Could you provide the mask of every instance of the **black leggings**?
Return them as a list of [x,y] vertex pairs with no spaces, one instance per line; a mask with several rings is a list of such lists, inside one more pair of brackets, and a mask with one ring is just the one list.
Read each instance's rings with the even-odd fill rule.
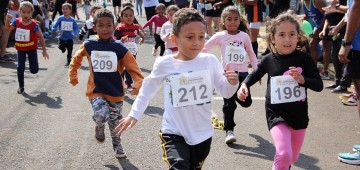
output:
[[68,51],[67,56],[67,62],[70,63],[72,56],[73,44],[73,40],[71,39],[65,40],[61,40],[60,38],[59,43],[59,48],[60,50],[65,52],[66,49]]
[[62,9],[61,5],[59,6],[55,6],[52,17],[52,20],[53,22],[56,16],[56,15],[58,11],[60,16],[63,15]]
[[156,42],[154,48],[156,49],[160,46],[161,47],[160,56],[163,56],[165,50],[165,46],[164,41],[161,40],[160,35],[156,34],[154,34],[155,42]]
[[[237,93],[235,93],[232,97],[227,99],[225,98],[223,98],[224,102],[223,109],[222,109],[224,116],[224,131],[233,130],[236,125],[234,121],[234,114],[237,107],[237,106],[236,102],[240,104],[241,106],[246,108],[250,106],[252,103],[250,88],[248,88],[248,92],[249,92],[248,96],[244,102],[240,101],[237,96]],[[239,84],[238,90],[239,89],[242,81],[244,81],[244,80],[248,74],[247,72],[241,72],[239,74],[238,72]]]

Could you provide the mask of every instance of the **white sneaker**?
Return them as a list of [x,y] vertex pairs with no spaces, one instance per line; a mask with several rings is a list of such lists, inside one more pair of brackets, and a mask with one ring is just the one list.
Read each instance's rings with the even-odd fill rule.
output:
[[233,143],[236,142],[236,138],[234,132],[231,130],[227,131],[226,134],[225,143],[228,144],[228,145]]

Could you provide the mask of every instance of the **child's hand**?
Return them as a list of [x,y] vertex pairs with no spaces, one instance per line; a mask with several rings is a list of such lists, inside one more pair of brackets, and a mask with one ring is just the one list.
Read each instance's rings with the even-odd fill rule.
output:
[[137,120],[135,118],[128,116],[124,118],[119,121],[119,125],[114,128],[117,130],[118,130],[118,134],[120,135],[128,128],[132,128],[137,122]]
[[78,79],[76,77],[75,79],[71,79],[69,82],[74,86],[76,86],[78,83]]
[[240,88],[237,92],[237,96],[240,101],[244,102],[245,100],[248,96],[248,89],[245,83],[243,83]]
[[124,43],[128,38],[128,35],[124,36],[119,40]]
[[49,57],[49,56],[46,51],[43,51],[42,54],[45,60],[50,58]]
[[139,43],[141,46],[144,42],[144,39],[142,38],[139,39]]
[[303,76],[298,70],[296,67],[289,67],[289,75],[293,77],[299,84],[304,84],[305,81]]
[[239,83],[237,82],[239,82],[237,73],[235,71],[231,71],[230,66],[229,64],[226,64],[225,69],[226,70],[224,74],[228,81],[231,85],[235,85]]

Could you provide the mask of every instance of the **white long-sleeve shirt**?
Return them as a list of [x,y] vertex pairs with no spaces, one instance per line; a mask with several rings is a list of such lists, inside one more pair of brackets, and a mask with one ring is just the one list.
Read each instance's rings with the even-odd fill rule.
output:
[[[173,87],[172,86],[171,77],[178,74],[208,70],[210,79],[210,84],[206,84],[206,88],[200,89],[198,97],[206,91],[209,90],[212,94],[214,87],[224,98],[229,98],[234,95],[239,84],[231,85],[223,74],[224,70],[217,58],[214,55],[206,53],[200,53],[197,57],[191,60],[184,61],[173,58],[173,55],[169,55],[162,57],[158,57],[155,62],[153,69],[150,75],[144,79],[143,84],[137,97],[132,106],[129,116],[130,116],[138,120],[147,107],[150,101],[156,94],[163,84],[164,86],[164,102],[165,102],[162,125],[161,131],[166,134],[175,134],[183,137],[188,145],[195,145],[200,143],[213,136],[213,127],[211,121],[211,102],[195,105],[191,105],[180,107],[173,107],[174,96],[173,95],[177,93],[172,91]],[[192,95],[192,91],[190,89],[187,94]],[[182,98],[185,93],[178,93]],[[200,80],[203,78],[207,76],[200,76]]]

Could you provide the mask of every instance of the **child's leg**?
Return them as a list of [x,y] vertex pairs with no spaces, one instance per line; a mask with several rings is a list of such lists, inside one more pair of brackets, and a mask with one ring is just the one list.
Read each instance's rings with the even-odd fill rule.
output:
[[105,99],[101,97],[97,97],[91,100],[90,99],[91,106],[92,104],[92,108],[94,112],[94,113],[92,117],[94,121],[98,127],[103,128],[105,125],[105,121],[106,123],[109,119],[109,111],[110,113],[109,105]]
[[66,49],[66,41],[64,40],[59,39],[59,44],[58,48],[63,52],[61,53],[64,53]]
[[237,98],[237,94],[234,94],[231,98],[225,99],[227,98],[223,98],[224,102],[222,110],[224,115],[223,117],[224,119],[224,129],[225,131],[229,131],[229,130],[233,131],[236,124],[234,121],[234,113],[237,107],[237,105],[235,101],[235,98]]
[[73,41],[74,40],[71,39],[67,40],[66,47],[68,51],[67,58],[67,63],[70,63],[71,61],[72,55],[73,45]]
[[190,155],[191,169],[199,170],[202,169],[204,162],[210,151],[212,139],[210,136],[210,138],[204,141],[203,142],[193,146],[191,146]]
[[26,52],[22,51],[17,51],[18,64],[17,67],[17,74],[19,86],[21,88],[25,87],[24,86],[24,74],[26,58]]
[[298,130],[291,129],[291,135],[292,149],[293,155],[292,159],[292,163],[296,162],[299,157],[300,153],[300,151],[302,147],[306,132],[306,129],[302,129]]
[[274,158],[274,161],[272,169],[275,170],[288,170],[290,165],[291,165],[293,159],[293,155],[291,139],[291,128],[285,123],[279,123],[270,129],[271,136],[272,136],[276,151]]
[[159,35],[160,41],[160,48],[161,46],[160,56],[163,56],[165,51],[165,42],[161,40],[160,36]]
[[119,125],[119,121],[123,118],[122,113],[123,102],[108,102],[109,104],[109,111],[110,111],[108,123],[110,132],[112,139],[113,148],[115,152],[115,156],[119,158],[123,158],[126,157],[124,150],[121,144],[121,138],[119,134],[117,133],[118,131],[114,128]]
[[34,74],[38,73],[39,69],[38,58],[37,52],[36,50],[32,50],[27,52],[28,56],[29,64],[29,68],[31,73]]
[[159,35],[155,33],[154,34],[155,42],[155,46],[154,46],[156,50],[161,44],[161,40],[160,35]]

